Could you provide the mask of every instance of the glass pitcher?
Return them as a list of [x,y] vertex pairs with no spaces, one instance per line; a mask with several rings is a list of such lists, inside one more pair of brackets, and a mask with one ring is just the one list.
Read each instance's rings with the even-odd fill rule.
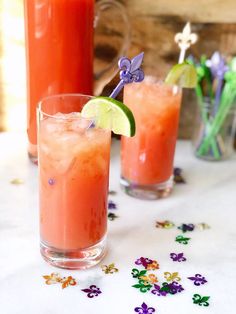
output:
[[[125,54],[128,48],[130,31],[129,22],[124,6],[118,2],[113,0],[103,0],[96,3],[96,6],[93,0],[24,0],[25,18],[26,54],[27,78],[27,117],[28,153],[31,160],[37,163],[37,144],[36,107],[39,100],[46,96],[62,93],[74,93],[93,94],[98,95],[107,82],[116,74],[117,64],[118,58]],[[115,12],[120,14],[124,25],[123,40],[123,44],[114,60],[112,60],[111,65],[99,70],[99,73],[94,73],[93,67],[94,57],[94,27],[100,23],[100,15],[102,18],[104,12],[109,12],[109,10],[115,10]]]

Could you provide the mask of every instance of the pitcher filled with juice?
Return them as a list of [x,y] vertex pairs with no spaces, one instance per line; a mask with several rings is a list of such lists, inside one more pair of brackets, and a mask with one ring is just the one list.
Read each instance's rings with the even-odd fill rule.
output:
[[[27,67],[27,129],[29,145],[28,152],[30,157],[33,161],[37,161],[37,143],[36,120],[36,106],[40,99],[46,96],[61,93],[81,93],[93,95],[93,61],[94,57],[93,52],[94,22],[94,0],[24,0],[25,8],[26,61]],[[120,4],[115,1],[107,0],[109,1],[100,1],[98,7],[99,11],[106,10],[110,7],[115,6],[118,12],[123,16],[124,22],[128,21],[124,8]],[[127,44],[127,40],[128,32],[126,32],[124,40],[124,45]],[[122,54],[127,47],[122,45]]]

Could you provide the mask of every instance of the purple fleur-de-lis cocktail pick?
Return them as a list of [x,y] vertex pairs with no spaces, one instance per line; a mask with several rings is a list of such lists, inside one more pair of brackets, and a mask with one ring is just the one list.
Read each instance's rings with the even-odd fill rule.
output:
[[217,84],[215,96],[215,100],[213,110],[213,115],[215,116],[216,112],[217,113],[220,101],[223,84],[224,76],[226,72],[227,72],[229,68],[226,63],[225,60],[222,55],[218,52],[214,52],[214,53],[211,58],[211,59],[206,61],[206,65],[210,68],[213,78],[217,80]]
[[194,285],[199,286],[204,284],[208,282],[207,281],[201,274],[194,274],[196,275],[192,277],[188,277],[188,279],[193,281],[194,283]]
[[141,82],[144,78],[144,73],[141,68],[142,61],[143,61],[144,54],[143,52],[131,59],[131,60],[126,57],[122,57],[119,61],[118,64],[121,71],[120,72],[120,81],[116,87],[112,92],[110,95],[111,98],[116,98],[116,97],[122,89],[124,86],[126,84],[134,82]]

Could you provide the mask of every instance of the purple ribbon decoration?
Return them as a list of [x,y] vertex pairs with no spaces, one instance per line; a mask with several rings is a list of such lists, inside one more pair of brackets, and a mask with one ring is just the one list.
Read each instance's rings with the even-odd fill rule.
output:
[[224,77],[224,75],[228,70],[229,69],[227,65],[226,64],[225,60],[221,55],[219,52],[214,52],[214,53],[211,58],[211,59],[206,61],[206,65],[210,68],[212,76],[217,80],[217,86],[216,90],[214,106],[213,111],[213,117],[217,113],[220,102],[221,95]]
[[118,65],[121,71],[120,72],[120,81],[113,91],[112,92],[109,97],[114,98],[117,96],[124,86],[126,84],[134,82],[141,82],[144,78],[144,73],[141,68],[140,69],[143,60],[144,54],[143,52],[131,59],[131,60],[126,57],[123,57],[119,60]]

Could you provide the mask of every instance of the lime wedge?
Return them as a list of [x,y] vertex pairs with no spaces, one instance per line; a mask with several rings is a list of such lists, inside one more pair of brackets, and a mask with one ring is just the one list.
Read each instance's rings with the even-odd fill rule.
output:
[[188,63],[185,62],[181,64],[176,64],[176,65],[172,67],[165,80],[167,84],[177,85],[184,88],[192,88],[196,87],[197,83],[197,74],[196,70],[194,66]]
[[81,112],[82,116],[86,118],[95,118],[97,126],[106,129],[111,129],[114,133],[126,136],[131,137],[135,135],[135,122],[133,114],[127,106],[121,102],[109,97],[94,97],[86,103]]

